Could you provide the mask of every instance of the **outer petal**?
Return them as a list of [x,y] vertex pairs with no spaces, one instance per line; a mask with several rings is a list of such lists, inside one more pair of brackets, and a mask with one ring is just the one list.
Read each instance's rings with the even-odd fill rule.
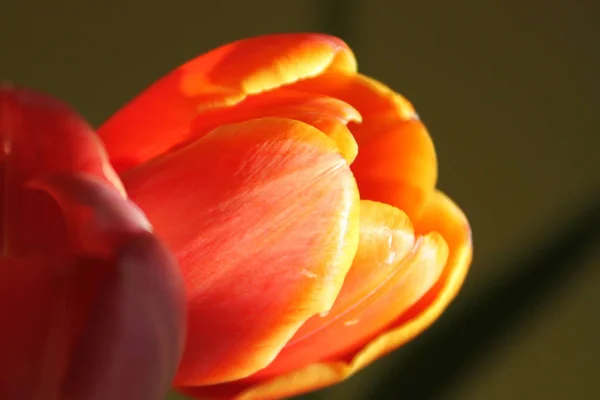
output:
[[84,172],[97,176],[110,183],[124,195],[122,184],[108,161],[105,149],[96,134],[87,123],[71,108],[57,99],[41,93],[3,83],[0,87],[0,129],[3,147],[3,161],[11,163],[11,171],[19,171],[18,178],[28,178],[37,174]]
[[[75,294],[55,315],[69,315],[69,309],[82,300],[81,292],[76,290],[76,285],[84,283],[86,287],[96,286],[98,295],[86,310],[86,329],[71,348],[71,356],[61,389],[65,391],[59,398],[69,400],[106,400],[120,398],[147,400],[162,399],[169,388],[182,352],[185,327],[185,308],[183,283],[174,259],[149,231],[149,223],[132,203],[122,198],[114,188],[90,176],[70,175],[54,177],[39,183],[38,187],[48,190],[59,202],[69,218],[73,231],[81,234],[82,249],[89,256],[98,248],[104,249],[97,262],[89,261],[87,266],[100,269],[104,279],[79,282],[72,279],[71,284]],[[78,269],[87,267],[81,259],[78,263]],[[45,345],[52,348],[52,342]]]
[[70,283],[65,266],[58,268],[54,265],[45,263],[43,259],[27,259],[3,258],[0,262],[0,343],[1,360],[0,365],[0,398],[7,399],[42,400],[59,400],[59,388],[67,366],[68,350],[73,341],[72,331],[70,327],[75,316],[72,306],[73,287]]
[[169,251],[151,234],[141,234],[133,237],[122,245],[116,253],[116,279],[111,281],[96,306],[88,328],[77,349],[75,362],[71,365],[67,379],[64,398],[68,400],[110,400],[117,399],[140,400],[161,400],[168,392],[183,350],[185,328],[185,312],[182,279],[177,273],[177,266]]
[[[0,136],[4,146],[1,161],[3,183],[1,201],[4,253],[12,257],[0,259],[0,340],[2,359],[0,366],[0,398],[31,400],[114,399],[129,395],[141,399],[157,399],[164,395],[176,366],[182,342],[184,307],[180,276],[172,261],[148,231],[148,222],[124,196],[121,183],[107,161],[102,146],[88,126],[66,106],[44,95],[2,85],[0,89]],[[67,225],[81,244],[76,258],[65,239]],[[160,360],[163,369],[159,374],[156,364],[134,364],[131,355],[143,353],[147,359]],[[95,335],[82,336],[94,306],[99,308],[92,314]],[[32,185],[47,190],[60,201],[69,220],[65,225],[62,210],[47,192],[31,189]],[[87,360],[76,366],[72,364],[74,353]],[[87,373],[95,385],[85,387],[83,378]],[[117,371],[124,366],[135,368],[126,375]],[[130,353],[115,351],[126,345]]]
[[250,95],[270,90],[329,71],[355,72],[356,63],[353,55],[344,42],[331,36],[316,34],[279,34],[248,39],[232,43],[209,52],[181,66],[154,84],[117,113],[100,128],[99,132],[108,149],[113,164],[121,171],[159,155],[178,143],[189,139],[191,122],[202,112],[215,108],[232,106]]
[[358,156],[352,166],[361,194],[361,198],[390,204],[406,212],[411,219],[416,218],[427,202],[435,186],[437,178],[437,163],[434,146],[426,129],[419,120],[411,104],[404,98],[379,82],[361,75],[330,73],[292,85],[290,89],[328,95],[343,100],[356,108],[363,117],[362,123],[349,125],[359,147]]
[[75,171],[84,171],[122,190],[120,181],[110,166],[101,144],[85,122],[67,106],[49,96],[3,83],[0,87],[0,138],[2,145],[0,156],[0,221],[2,225],[0,232],[3,256],[0,260],[0,327],[0,337],[2,360],[0,384],[0,398],[37,399],[52,399],[60,396],[59,388],[67,366],[71,347],[76,337],[74,327],[81,325],[85,309],[102,285],[104,274],[93,260],[89,262],[88,268],[82,268],[78,261],[69,258],[70,252],[66,240],[66,229],[60,207],[45,193],[24,187],[30,179],[53,173],[71,173]]
[[227,399],[250,400],[283,398],[327,386],[343,380],[376,359],[409,341],[433,323],[454,297],[461,286],[469,266],[472,254],[471,232],[465,216],[453,202],[440,192],[436,192],[426,207],[420,220],[415,223],[415,232],[422,234],[429,232],[438,232],[443,236],[449,247],[449,257],[440,279],[416,304],[405,312],[384,332],[358,350],[335,358],[327,362],[316,363],[292,372],[254,382],[250,381],[210,387],[184,388],[185,393],[201,399]]
[[131,197],[149,216],[157,230],[178,256],[187,285],[189,312],[188,342],[176,382],[182,385],[216,383],[242,378],[267,365],[306,319],[331,307],[340,289],[358,245],[358,194],[353,176],[333,141],[315,128],[297,121],[269,118],[221,127],[186,148],[134,169],[122,177]]
[[42,193],[24,189],[24,186],[31,178],[53,173],[85,172],[96,176],[110,183],[124,194],[120,180],[108,162],[104,149],[95,134],[83,120],[67,106],[51,97],[24,89],[18,89],[5,84],[0,87],[0,139],[2,143],[2,150],[0,154],[0,173],[2,180],[0,187],[0,219],[4,228],[0,232],[4,255],[29,256],[33,254],[47,255],[60,247],[60,241],[64,234],[60,212],[53,201]]

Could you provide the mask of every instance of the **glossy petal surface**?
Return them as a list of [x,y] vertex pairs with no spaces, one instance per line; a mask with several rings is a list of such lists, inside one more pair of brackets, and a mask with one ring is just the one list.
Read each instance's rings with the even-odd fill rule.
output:
[[361,198],[385,203],[400,208],[412,219],[417,217],[427,202],[434,188],[437,178],[437,164],[434,146],[424,125],[419,120],[411,104],[404,98],[381,83],[361,75],[330,73],[292,85],[290,89],[328,95],[343,100],[357,109],[363,117],[362,123],[358,124],[351,123],[349,127],[358,144],[359,150],[358,156],[352,166],[361,194]]
[[[412,226],[406,215],[396,208],[380,203],[361,201],[360,241],[357,254],[334,306],[329,313],[309,319],[289,342],[270,366],[245,380],[236,383],[250,386],[254,383],[269,380],[279,375],[293,372],[321,360],[342,359],[349,353],[358,349],[375,337],[422,297],[439,279],[447,260],[448,247],[439,234],[432,234],[415,238]],[[198,389],[196,394],[214,394],[231,389],[224,386]]]
[[268,368],[259,372],[258,376],[271,376],[296,369],[316,361],[342,355],[358,347],[377,334],[422,297],[438,279],[446,262],[448,250],[442,238],[435,234],[415,239],[410,222],[404,213],[393,207],[380,203],[361,201],[360,239],[358,251],[339,295],[332,310],[326,315],[314,317],[307,321]]
[[307,318],[331,308],[358,247],[358,191],[348,165],[333,140],[308,124],[288,119],[266,118],[221,127],[181,150],[154,160],[123,175],[123,180],[130,196],[150,218],[158,233],[175,253],[180,263],[187,286],[189,314],[188,343],[176,382],[180,385],[196,385],[222,382],[242,378],[267,365]]
[[448,245],[448,259],[441,275],[437,281],[421,299],[396,319],[391,326],[359,349],[333,358],[329,361],[315,363],[288,373],[254,382],[248,380],[225,385],[195,388],[186,388],[183,392],[201,399],[217,399],[258,400],[283,398],[324,387],[341,381],[383,355],[395,349],[410,340],[429,326],[441,313],[455,296],[463,282],[469,265],[472,253],[471,234],[468,223],[463,213],[453,202],[440,192],[435,193],[425,208],[421,219],[415,223],[415,233],[420,234],[438,232]]
[[247,96],[270,90],[329,71],[355,72],[356,64],[353,54],[341,40],[330,36],[317,34],[282,34],[252,38],[232,43],[209,52],[181,66],[151,86],[106,122],[98,131],[106,145],[116,169],[120,172],[163,153],[172,147],[190,139],[192,122],[198,115],[211,109],[231,106],[241,101]]

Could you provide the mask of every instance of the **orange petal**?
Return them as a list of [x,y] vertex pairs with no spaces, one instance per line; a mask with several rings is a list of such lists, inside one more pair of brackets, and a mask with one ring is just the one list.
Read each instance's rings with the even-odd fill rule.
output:
[[[423,237],[414,237],[411,223],[403,212],[388,205],[367,201],[361,201],[360,239],[359,247],[351,269],[346,278],[341,292],[330,312],[322,316],[316,316],[308,320],[267,368],[248,378],[244,383],[248,385],[294,371],[318,361],[339,358],[361,347],[384,329],[424,295],[439,278],[447,259],[447,247],[440,235],[434,233]],[[197,394],[214,394],[220,387],[197,389]]]
[[272,376],[299,368],[317,360],[327,359],[347,352],[362,345],[365,341],[377,334],[422,297],[439,278],[447,259],[447,246],[439,235],[433,234],[415,239],[410,222],[405,214],[396,208],[380,203],[361,201],[360,238],[357,254],[334,306],[327,315],[314,317],[306,322],[269,367],[258,373],[257,377]]
[[266,366],[307,318],[330,309],[340,289],[358,246],[358,193],[353,176],[333,141],[315,128],[301,122],[286,119],[266,118],[221,127],[185,148],[135,168],[122,176],[129,195],[146,213],[156,229],[178,258],[187,284],[189,315],[188,343],[176,382],[182,385],[201,385],[243,378]]
[[356,108],[364,118],[377,117],[395,118],[405,120],[416,119],[417,115],[411,103],[405,98],[380,82],[361,74],[340,73],[335,71],[320,75],[316,77],[300,81],[290,86],[292,90],[323,94],[343,100]]
[[246,381],[209,387],[183,388],[182,392],[203,399],[220,399],[255,400],[284,398],[334,384],[348,377],[383,355],[397,348],[413,338],[433,323],[456,295],[463,282],[471,260],[472,252],[471,233],[467,219],[459,208],[441,192],[435,192],[425,209],[420,219],[415,224],[415,232],[419,234],[438,232],[448,244],[448,259],[442,274],[433,287],[413,306],[399,317],[390,328],[357,351],[351,352],[343,357],[336,357],[330,361],[315,363],[294,371],[256,382]]
[[356,108],[363,117],[362,123],[348,125],[358,144],[358,156],[352,166],[361,194],[361,198],[390,204],[406,212],[411,219],[416,218],[427,202],[437,180],[437,163],[434,146],[426,129],[419,120],[411,104],[404,98],[379,82],[361,75],[352,75],[330,73],[292,85],[291,89],[323,94],[343,100]]
[[55,203],[45,194],[29,190],[23,190],[24,184],[31,179],[54,173],[84,172],[95,176],[117,188],[124,195],[121,182],[108,162],[104,149],[98,138],[85,121],[66,105],[46,95],[2,84],[0,88],[0,139],[2,143],[2,150],[0,154],[0,173],[3,179],[0,189],[0,220],[4,228],[0,232],[4,255],[29,256],[33,254],[47,254],[57,247],[57,242],[64,233],[64,229],[60,227],[62,217]]
[[347,162],[351,164],[357,155],[358,149],[356,142],[346,126],[351,121],[357,122],[361,121],[361,117],[357,110],[343,101],[331,97],[315,94],[282,89],[255,96],[251,96],[233,107],[216,109],[199,115],[193,123],[192,128],[195,140],[212,130],[224,124],[242,122],[246,120],[264,117],[275,117],[295,119],[304,122],[317,128],[334,140]]
[[411,324],[420,324],[425,327],[436,319],[456,295],[462,285],[471,262],[473,249],[472,245],[471,230],[468,220],[460,208],[448,197],[440,191],[436,191],[425,208],[423,213],[415,223],[415,231],[420,233],[433,232],[439,232],[444,238],[448,244],[450,249],[449,259],[442,277],[424,298],[403,316],[399,323],[416,318]]
[[209,52],[181,66],[155,83],[118,112],[101,127],[99,132],[108,149],[113,165],[121,171],[159,155],[175,145],[189,138],[191,123],[199,113],[212,109],[231,106],[243,100],[246,96],[270,90],[329,71],[355,72],[356,64],[353,54],[341,39],[321,34],[280,34],[237,41]]
[[418,120],[410,120],[404,121],[392,119],[372,121],[365,120],[364,124],[351,128],[357,140],[359,148],[359,154],[352,166],[362,199],[378,201],[394,206],[402,210],[413,220],[418,217],[433,191],[437,178],[437,163],[434,147],[430,137],[424,125]]

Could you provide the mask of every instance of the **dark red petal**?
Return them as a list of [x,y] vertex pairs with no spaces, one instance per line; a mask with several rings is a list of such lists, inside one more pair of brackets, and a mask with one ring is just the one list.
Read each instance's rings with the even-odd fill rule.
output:
[[[138,399],[142,400],[161,399],[167,392],[179,362],[183,348],[185,327],[185,304],[183,282],[175,261],[168,249],[161,244],[150,231],[150,225],[142,212],[107,183],[86,174],[54,175],[36,182],[37,186],[47,191],[58,201],[67,217],[71,230],[77,234],[80,252],[106,260],[102,265],[108,277],[94,306],[88,309],[87,327],[73,352],[74,356],[66,378],[64,400]],[[84,269],[89,266],[80,262],[78,268]]]
[[176,273],[178,267],[167,249],[151,233],[142,233],[135,236],[122,245],[116,255],[116,279],[109,284],[97,305],[90,324],[81,344],[76,351],[76,361],[72,364],[66,385],[65,400],[112,400],[116,399],[139,400],[162,400],[169,389],[183,349],[185,316],[181,278]]
[[0,240],[4,256],[27,257],[34,255],[46,256],[62,246],[65,233],[61,214],[55,203],[46,194],[22,188],[27,181],[47,174],[84,172],[93,175],[115,187],[124,195],[121,182],[110,165],[101,142],[87,123],[65,104],[47,95],[6,85],[0,85],[0,222],[2,226]]

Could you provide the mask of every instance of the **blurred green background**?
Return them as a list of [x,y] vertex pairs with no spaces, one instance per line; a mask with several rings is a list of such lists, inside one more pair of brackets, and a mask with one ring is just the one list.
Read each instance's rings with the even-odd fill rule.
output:
[[[562,231],[569,219],[600,193],[600,147],[599,96],[600,44],[599,3],[591,1],[449,1],[269,0],[173,1],[133,0],[89,2],[74,0],[38,1],[0,0],[0,78],[52,93],[73,105],[96,126],[147,85],[184,61],[228,41],[259,34],[292,31],[324,31],[342,36],[354,49],[362,72],[380,79],[412,100],[435,140],[440,166],[439,186],[456,200],[468,214],[474,231],[475,261],[462,293],[440,322],[409,346],[381,360],[343,384],[306,397],[313,399],[383,399],[381,385],[407,385],[406,399],[600,399],[600,311],[600,245],[573,261],[560,281],[547,295],[530,301],[535,306],[479,350],[477,357],[461,367],[438,391],[419,392],[420,385],[436,386],[440,368],[455,368],[444,351],[436,358],[442,342],[460,337],[494,322],[498,304],[480,319],[451,330],[453,337],[444,338],[439,328],[461,320],[459,316],[483,304],[480,298],[524,265],[521,256],[537,250]],[[431,363],[420,367],[418,374],[394,378],[393,374],[411,372],[410,353],[426,353]],[[545,277],[543,267],[538,276],[528,277],[532,288]],[[427,345],[437,340],[438,345],[428,352]]]

